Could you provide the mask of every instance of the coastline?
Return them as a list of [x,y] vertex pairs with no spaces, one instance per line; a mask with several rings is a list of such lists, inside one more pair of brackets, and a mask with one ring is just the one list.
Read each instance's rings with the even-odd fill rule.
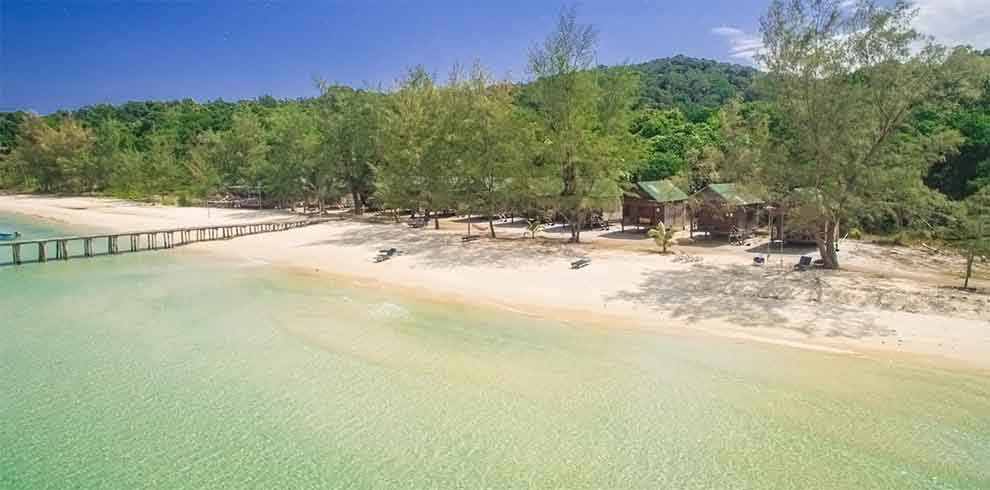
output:
[[[215,254],[289,269],[297,273],[329,276],[355,286],[437,302],[453,302],[603,328],[640,329],[667,335],[712,335],[735,340],[836,354],[990,371],[990,298],[934,286],[949,280],[935,276],[916,282],[897,275],[898,265],[867,261],[875,249],[853,250],[852,271],[793,273],[785,267],[756,268],[744,263],[739,252],[697,247],[677,247],[701,261],[680,261],[679,256],[650,253],[651,242],[629,241],[613,248],[602,241],[569,246],[554,238],[521,239],[521,229],[508,225],[498,231],[504,238],[461,242],[465,226],[446,221],[440,231],[344,219],[284,232],[241,237],[231,242],[209,242],[193,244],[174,251],[185,254]],[[273,219],[299,219],[296,215],[278,212],[228,209],[180,208],[146,205],[116,199],[27,196],[0,196],[0,212],[19,214],[75,226],[112,231],[245,222]],[[371,261],[378,249],[396,247],[405,254],[380,264]],[[591,257],[592,266],[572,271],[568,263],[578,257]],[[902,272],[918,275],[917,267]]]

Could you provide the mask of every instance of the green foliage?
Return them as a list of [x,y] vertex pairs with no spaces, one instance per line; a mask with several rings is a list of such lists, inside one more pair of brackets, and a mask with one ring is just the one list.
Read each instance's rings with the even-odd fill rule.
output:
[[21,123],[14,150],[4,159],[5,175],[14,180],[15,184],[27,189],[36,189],[46,192],[88,192],[92,176],[89,153],[92,146],[92,133],[70,117],[58,118],[52,126],[45,120],[36,116],[27,116]]
[[490,236],[497,237],[492,217],[501,212],[519,206],[527,197],[527,184],[532,173],[531,164],[535,143],[533,129],[520,110],[513,105],[515,87],[507,81],[495,82],[480,64],[476,64],[468,75],[448,84],[453,96],[458,147],[454,157],[460,166],[456,200],[469,210],[480,210],[488,216]]
[[526,223],[526,227],[527,233],[529,233],[532,239],[535,239],[537,233],[541,232],[546,226],[538,220],[533,219],[529,219]]
[[[261,186],[269,198],[282,203],[292,202],[306,199],[312,196],[309,188],[303,187],[302,182],[317,182],[325,184],[332,181],[331,176],[333,169],[329,167],[332,160],[322,154],[319,128],[319,119],[308,111],[288,106],[277,109],[271,113],[268,122],[268,157],[257,161],[252,172],[256,180],[255,184]],[[326,189],[315,193],[326,196],[331,193]]]
[[697,59],[684,56],[677,56],[672,58],[658,59],[630,67],[638,72],[643,85],[641,100],[642,105],[648,108],[659,109],[671,108],[680,111],[689,122],[702,123],[708,120],[721,106],[734,99],[754,100],[758,96],[753,87],[753,81],[759,73],[753,68],[707,60]]
[[459,133],[454,131],[454,117],[451,90],[438,86],[431,75],[421,66],[411,70],[392,96],[392,107],[385,161],[377,169],[376,187],[380,190],[380,198],[388,207],[424,210],[428,213],[455,207],[456,186],[454,169]]
[[647,141],[646,158],[643,164],[636,169],[634,180],[639,181],[662,180],[688,171],[703,149],[716,144],[718,120],[716,119],[695,123],[690,122],[679,109],[660,110],[656,109],[649,109],[639,113],[633,122],[632,132]]
[[322,95],[316,101],[316,111],[318,115],[321,157],[330,167],[336,182],[345,187],[354,202],[354,212],[359,215],[363,210],[365,202],[374,192],[374,167],[383,161],[384,155],[386,104],[382,94],[363,91],[355,91],[346,87],[330,86],[321,81],[318,85]]
[[19,111],[15,112],[0,112],[0,156],[8,154],[12,151],[16,143],[18,128],[24,119],[29,115],[24,112]]
[[656,227],[653,228],[648,231],[648,236],[654,240],[657,246],[661,248],[661,253],[665,255],[668,251],[668,248],[673,241],[675,233],[675,229],[667,229],[663,222],[659,222]]
[[572,241],[580,241],[580,232],[586,215],[592,209],[613,206],[622,194],[620,182],[627,178],[635,162],[640,159],[641,140],[629,132],[633,114],[632,109],[638,89],[638,78],[633,70],[613,68],[607,71],[587,70],[595,56],[596,33],[590,26],[577,24],[575,9],[562,11],[557,27],[542,45],[535,46],[530,52],[529,69],[538,78],[526,87],[523,95],[524,107],[530,110],[537,128],[537,140],[543,142],[536,151],[540,171],[537,178],[545,183],[544,196],[549,204],[566,218],[570,226]]
[[948,232],[950,242],[966,259],[966,267],[964,288],[968,288],[973,271],[974,262],[978,256],[990,256],[990,187],[984,187],[963,201],[959,207],[951,228]]
[[837,2],[814,0],[775,0],[762,22],[765,48],[760,60],[767,70],[766,83],[770,100],[778,109],[779,127],[766,144],[759,162],[750,174],[752,184],[768,186],[768,192],[791,192],[798,188],[809,198],[801,202],[827,268],[839,267],[836,245],[841,223],[853,222],[859,215],[878,208],[905,207],[926,194],[921,178],[931,165],[958,146],[958,138],[950,132],[940,131],[928,134],[912,129],[910,118],[915,111],[950,98],[959,87],[959,79],[941,50],[911,28],[915,12],[908,3],[899,1],[887,8],[870,1],[859,2],[853,11],[844,10]]
[[927,184],[954,199],[962,199],[990,184],[990,55],[970,52],[967,48],[960,48],[954,55],[959,59],[958,68],[972,78],[972,84],[979,88],[976,96],[971,99],[967,98],[954,106],[942,107],[920,112],[916,119],[916,125],[925,129],[943,127],[957,131],[964,139],[958,151],[933,167],[926,177]]

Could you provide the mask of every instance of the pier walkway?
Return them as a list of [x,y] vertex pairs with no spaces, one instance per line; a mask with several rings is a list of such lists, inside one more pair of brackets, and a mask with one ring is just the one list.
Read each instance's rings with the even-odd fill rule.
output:
[[61,237],[0,242],[0,250],[9,249],[9,255],[0,251],[0,261],[9,258],[3,265],[19,265],[27,263],[43,263],[52,260],[65,260],[106,255],[114,255],[144,251],[167,249],[199,242],[230,239],[250,235],[284,231],[326,222],[327,218],[311,218],[303,220],[259,222],[251,223],[218,225],[130,232]]

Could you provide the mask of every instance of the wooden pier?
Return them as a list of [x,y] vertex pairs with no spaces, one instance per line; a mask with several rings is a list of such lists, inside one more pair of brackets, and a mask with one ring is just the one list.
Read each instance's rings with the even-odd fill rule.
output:
[[[0,248],[10,248],[10,261],[6,265],[20,265],[26,263],[43,263],[52,260],[64,260],[156,250],[167,249],[199,242],[230,239],[243,236],[282,231],[308,226],[328,221],[328,219],[308,219],[304,220],[264,222],[207,226],[79,236],[59,237],[29,240],[20,240],[0,243]],[[30,257],[24,252],[37,252]],[[73,248],[70,244],[79,244]],[[0,261],[4,256],[0,254]],[[121,242],[125,245],[122,249]],[[98,246],[102,249],[97,251]]]

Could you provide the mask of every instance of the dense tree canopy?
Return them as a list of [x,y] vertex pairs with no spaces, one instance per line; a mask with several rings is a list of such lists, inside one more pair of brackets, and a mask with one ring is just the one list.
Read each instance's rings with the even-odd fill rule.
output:
[[732,64],[680,56],[670,58],[659,59],[631,66],[640,76],[642,84],[641,102],[644,106],[655,109],[674,108],[679,109],[690,122],[703,122],[727,102],[738,98],[750,101],[758,98],[752,83],[758,74],[757,69]]

